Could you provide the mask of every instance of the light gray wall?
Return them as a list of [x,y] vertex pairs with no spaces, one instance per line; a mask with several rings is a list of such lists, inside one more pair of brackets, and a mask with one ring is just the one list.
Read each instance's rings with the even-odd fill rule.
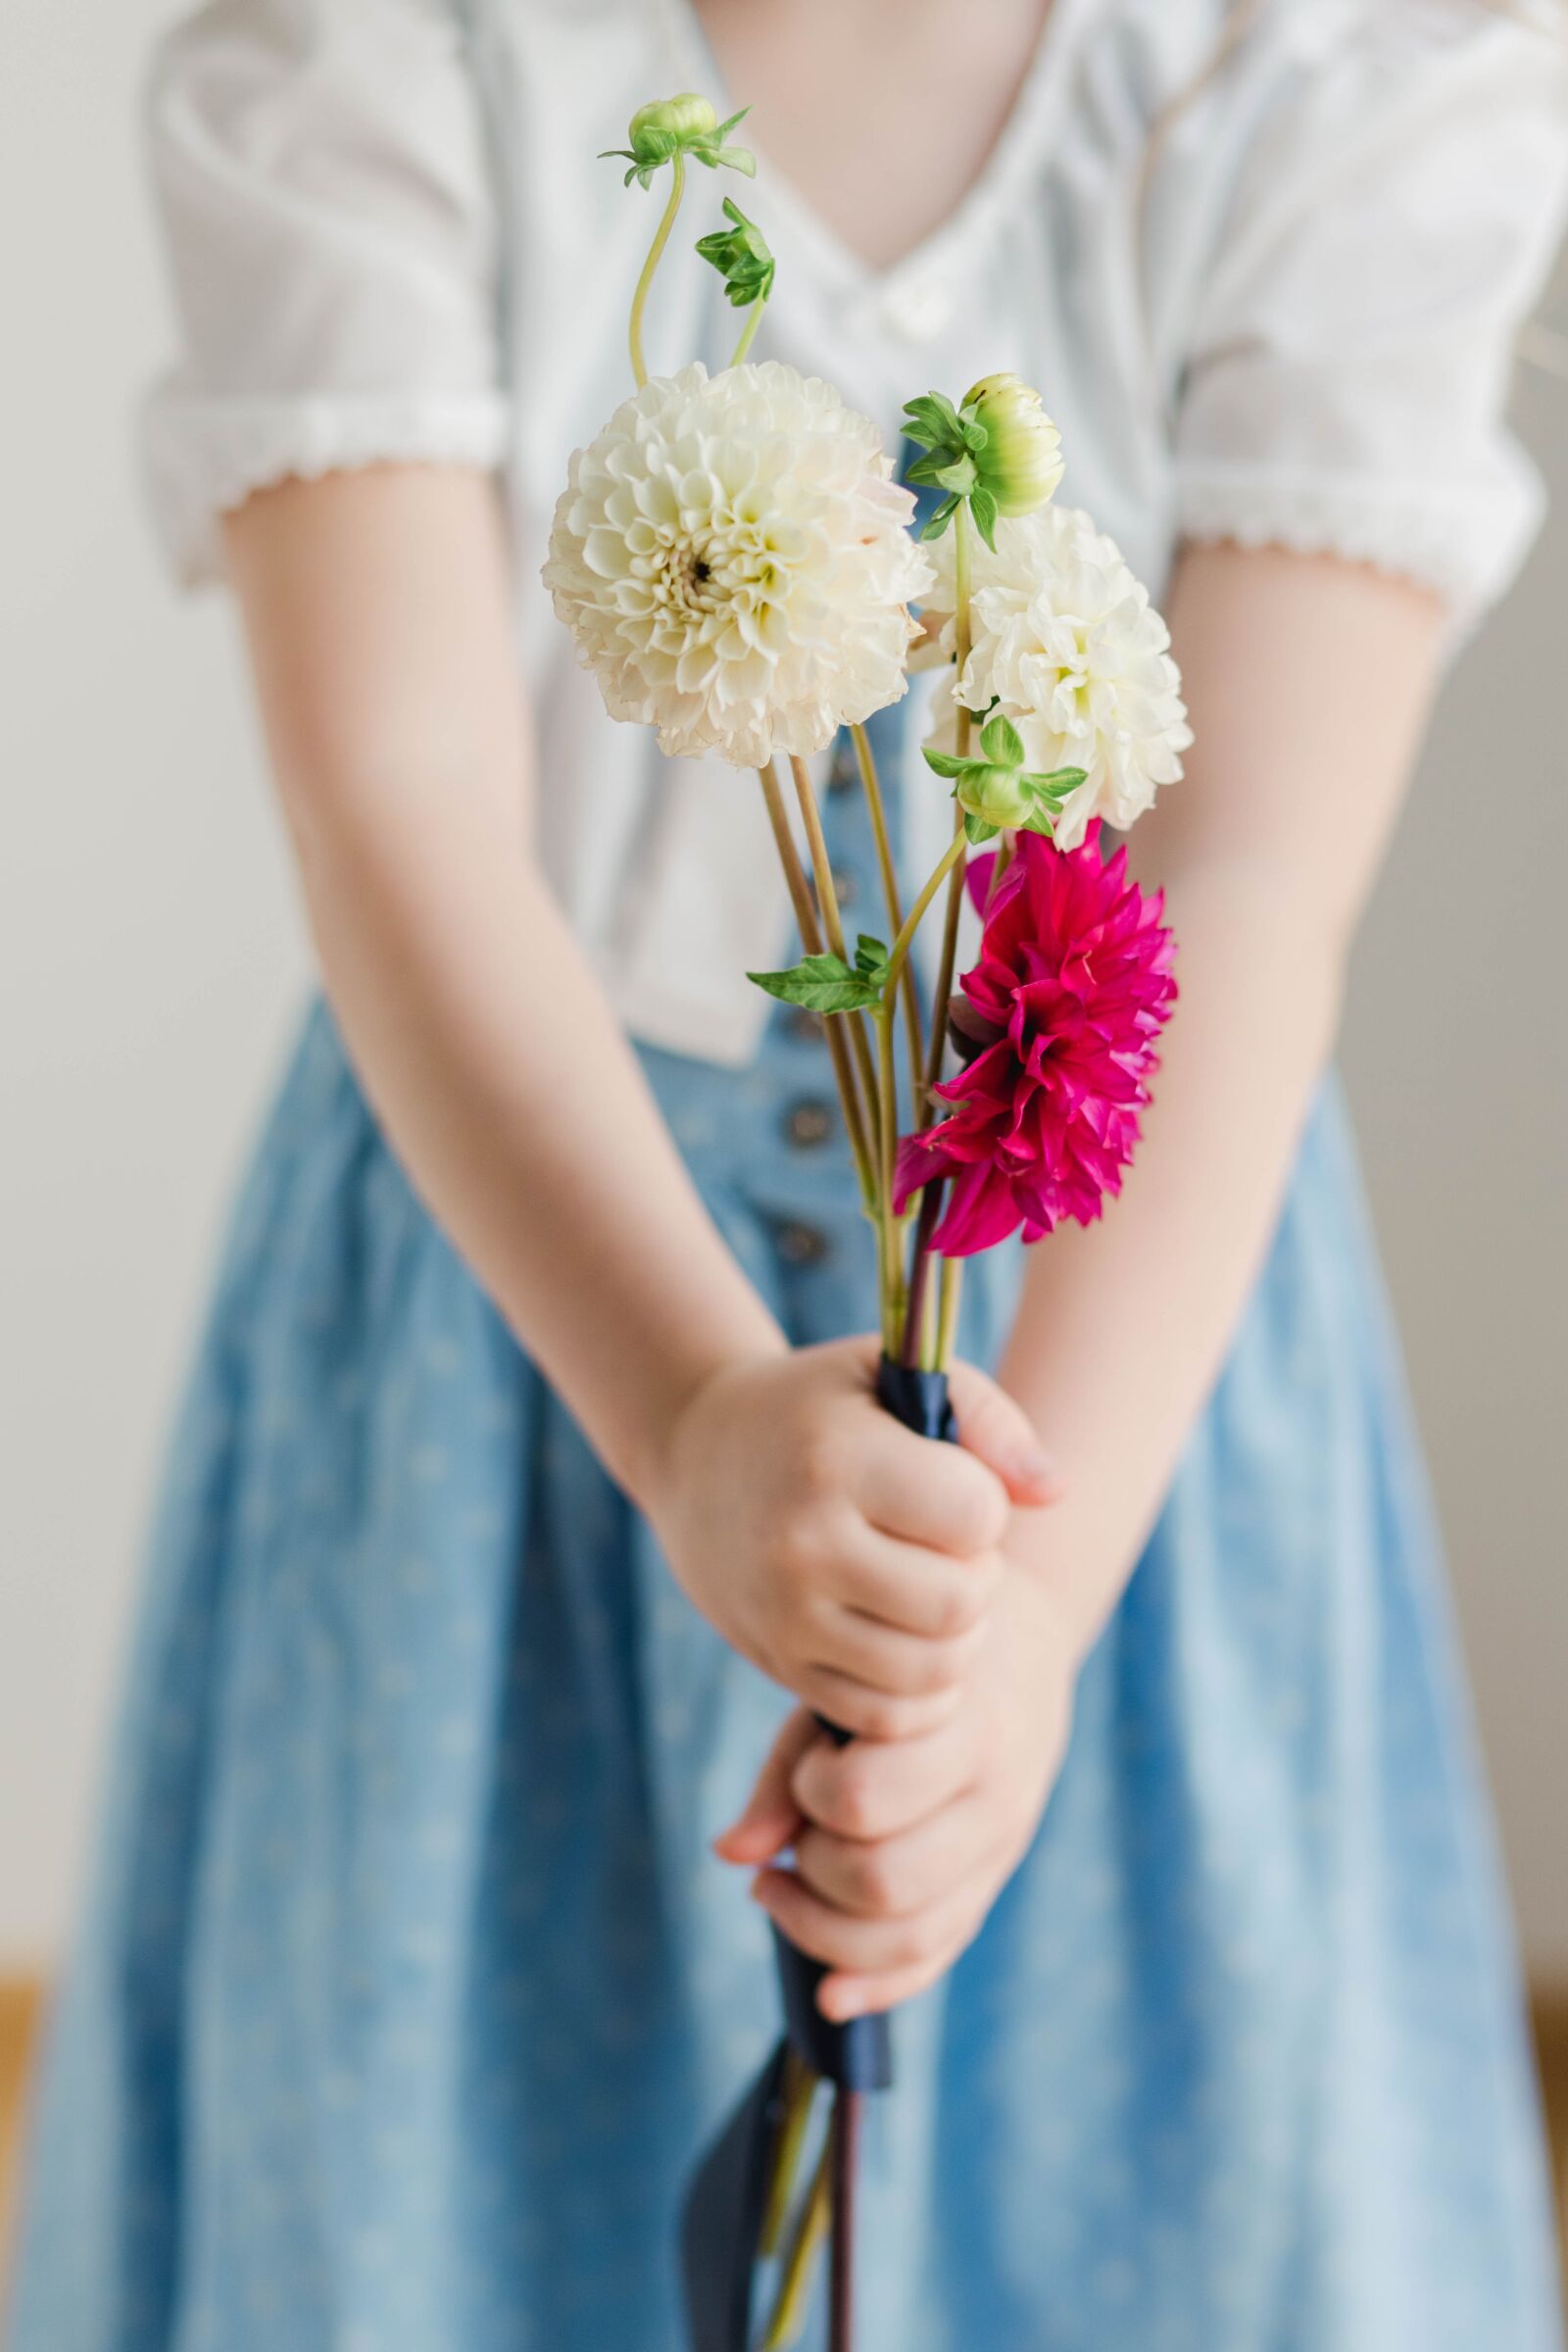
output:
[[[8,0],[0,29],[0,273],[7,330],[0,401],[0,763],[6,813],[0,891],[0,1963],[56,1949],[79,1858],[158,1448],[242,1147],[296,1008],[306,967],[228,619],[218,605],[179,606],[157,572],[135,504],[126,417],[164,344],[162,295],[132,134],[132,97],[163,0]],[[1347,1058],[1449,1538],[1527,1936],[1538,1963],[1568,1973],[1568,1878],[1560,1864],[1568,1733],[1560,1692],[1568,1647],[1560,1445],[1568,1136],[1557,1006],[1561,884],[1568,862],[1560,731],[1568,523],[1454,683],[1358,963]],[[1526,392],[1530,437],[1568,493],[1568,386]]]

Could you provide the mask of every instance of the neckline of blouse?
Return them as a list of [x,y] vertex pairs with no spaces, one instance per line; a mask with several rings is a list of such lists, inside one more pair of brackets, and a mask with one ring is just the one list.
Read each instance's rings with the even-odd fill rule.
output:
[[[1052,0],[1006,118],[981,168],[946,217],[904,255],[887,265],[874,265],[833,229],[803,192],[759,150],[770,202],[790,219],[797,236],[828,279],[848,293],[876,300],[895,296],[905,284],[922,285],[961,265],[971,265],[977,243],[1037,163],[1059,101],[1077,29],[1101,0]],[[736,109],[693,0],[657,0],[658,13],[680,73],[689,76],[689,85],[710,91],[722,116]]]

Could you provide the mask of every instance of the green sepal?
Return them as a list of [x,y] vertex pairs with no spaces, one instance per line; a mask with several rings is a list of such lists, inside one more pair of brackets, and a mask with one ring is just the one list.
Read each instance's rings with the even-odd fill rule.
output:
[[650,124],[639,132],[634,148],[600,151],[601,159],[627,160],[630,168],[622,179],[624,187],[637,180],[645,190],[651,186],[654,173],[680,151],[712,170],[724,166],[752,178],[756,172],[756,159],[748,150],[723,144],[729,134],[751,110],[743,109],[710,131],[680,133]]
[[978,763],[927,746],[922,746],[922,755],[927,764],[936,774],[945,779],[958,779],[970,768]]
[[905,403],[905,430],[907,437],[923,448],[930,449],[947,442],[965,447],[964,428],[954,404],[943,395],[933,392]]
[[1035,809],[1020,828],[1051,836],[1065,801],[1086,781],[1088,771],[1075,767],[1067,767],[1045,774],[1024,774],[1017,779],[1035,803]]
[[879,991],[885,988],[890,952],[887,944],[871,935],[859,933],[857,940],[856,970],[859,977],[874,981]]
[[[977,530],[990,551],[996,553],[996,528],[999,512],[997,499],[991,491],[977,484],[969,492],[969,506]],[[971,458],[968,462],[972,474],[975,467]]]
[[1087,770],[1069,766],[1046,774],[1026,773],[1018,780],[1037,799],[1057,808],[1087,780]]
[[966,809],[964,813],[964,829],[967,840],[973,846],[980,846],[996,837],[1002,829]]
[[744,215],[731,198],[724,197],[722,210],[732,225],[700,238],[695,245],[698,255],[718,270],[724,279],[726,296],[733,307],[748,308],[770,295],[777,265],[760,228]]
[[981,744],[987,762],[994,766],[1014,769],[1021,767],[1024,756],[1023,742],[1012,722],[1000,711],[986,722],[981,732]]
[[962,501],[957,495],[950,495],[939,504],[920,528],[919,537],[922,542],[937,540],[943,535]]

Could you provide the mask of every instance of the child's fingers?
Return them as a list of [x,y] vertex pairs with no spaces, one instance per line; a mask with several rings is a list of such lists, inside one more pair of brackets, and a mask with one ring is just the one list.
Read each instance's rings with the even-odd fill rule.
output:
[[852,1609],[836,1607],[827,1612],[818,1634],[819,1646],[812,1663],[829,1667],[871,1690],[917,1698],[963,1686],[987,1635],[984,1624],[972,1624],[966,1631],[946,1639],[922,1638]]
[[973,1787],[977,1773],[976,1731],[972,1710],[967,1709],[918,1738],[891,1742],[858,1740],[841,1747],[825,1740],[806,1747],[795,1769],[791,1790],[801,1811],[810,1822],[840,1838],[866,1840],[887,1838],[915,1827]]
[[1041,1507],[1058,1499],[1062,1491],[1059,1474],[1023,1408],[995,1382],[973,1365],[959,1360],[950,1368],[950,1392],[960,1446],[979,1457],[1001,1480],[1014,1503]]
[[817,2003],[823,2015],[838,2024],[861,2015],[885,2014],[929,1988],[956,1963],[972,1937],[972,1926],[955,1938],[951,1948],[917,1964],[867,1976],[836,1971],[823,1978],[818,1986]]
[[992,1812],[972,1795],[946,1806],[912,1830],[873,1842],[841,1838],[813,1827],[798,1831],[794,1842],[794,1868],[804,1884],[826,1902],[858,1918],[908,1918],[939,1904],[1001,1852],[1002,1840]]
[[713,1841],[713,1849],[724,1861],[755,1866],[772,1859],[792,1843],[803,1822],[792,1788],[793,1776],[813,1743],[829,1744],[809,1711],[799,1707],[788,1716],[776,1737],[741,1816]]
[[861,1529],[852,1554],[847,1548],[836,1592],[844,1605],[880,1622],[928,1639],[947,1639],[966,1632],[986,1614],[1004,1572],[1004,1558],[997,1548],[960,1560],[939,1551],[897,1541],[873,1526]]
[[963,1705],[963,1689],[957,1682],[929,1694],[907,1695],[872,1687],[829,1666],[807,1668],[800,1680],[800,1695],[828,1722],[856,1737],[878,1742],[906,1740],[920,1736],[951,1720]]
[[879,1410],[862,1430],[850,1471],[854,1499],[871,1526],[925,1549],[966,1559],[992,1550],[1003,1539],[1009,1515],[1008,1491],[1001,1475],[975,1450],[936,1445],[913,1434]]
[[863,1976],[921,1966],[955,1949],[977,1909],[976,1888],[965,1886],[921,1913],[902,1918],[868,1918],[853,1916],[820,1899],[794,1874],[766,1868],[754,1882],[751,1893],[800,1950],[840,1972]]

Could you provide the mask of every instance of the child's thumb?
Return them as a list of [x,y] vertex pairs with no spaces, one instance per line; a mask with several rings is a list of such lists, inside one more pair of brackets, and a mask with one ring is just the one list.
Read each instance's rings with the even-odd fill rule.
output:
[[713,1840],[713,1850],[725,1861],[753,1867],[772,1859],[793,1843],[804,1818],[790,1788],[795,1769],[821,1731],[814,1718],[806,1708],[798,1708],[787,1718],[775,1740],[746,1806],[737,1821]]
[[985,1463],[1001,1481],[1014,1503],[1039,1507],[1059,1499],[1063,1489],[1056,1468],[1020,1404],[977,1367],[959,1360],[950,1370],[950,1395],[957,1429],[958,1443]]

